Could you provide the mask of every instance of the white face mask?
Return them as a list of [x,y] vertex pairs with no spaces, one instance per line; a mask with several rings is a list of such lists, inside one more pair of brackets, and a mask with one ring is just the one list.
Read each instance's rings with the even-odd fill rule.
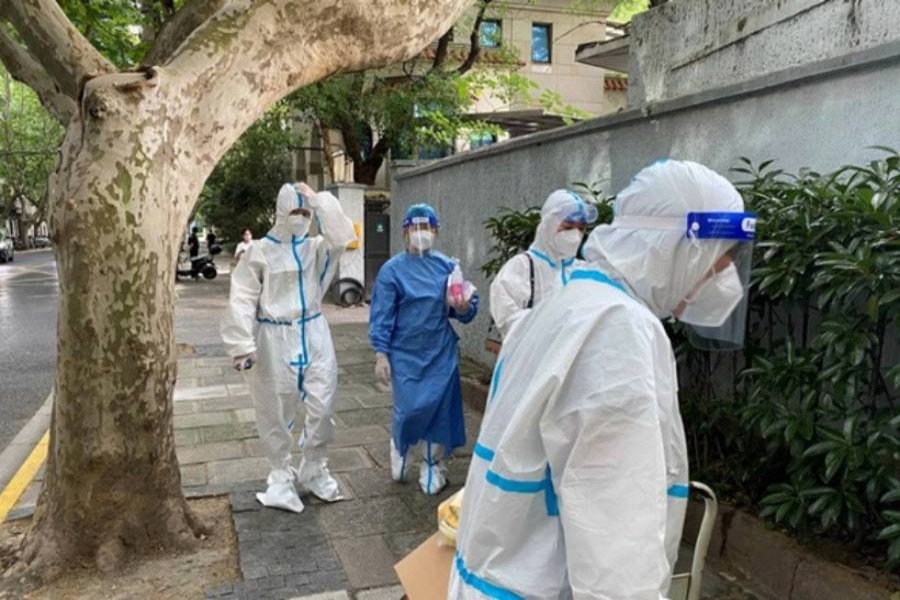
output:
[[423,252],[431,249],[434,240],[434,236],[432,232],[427,230],[418,230],[410,232],[409,237],[410,245],[416,250]]
[[578,250],[583,240],[583,233],[578,229],[572,229],[568,230],[560,231],[555,234],[553,242],[554,248],[562,258],[566,259],[576,256]]
[[287,216],[287,225],[292,235],[297,237],[301,237],[307,234],[309,230],[311,222],[310,218],[301,214],[296,214]]
[[743,297],[744,292],[740,277],[733,262],[716,274],[689,298],[685,299],[684,309],[677,317],[680,321],[690,324],[706,327],[717,327],[722,325],[740,302]]

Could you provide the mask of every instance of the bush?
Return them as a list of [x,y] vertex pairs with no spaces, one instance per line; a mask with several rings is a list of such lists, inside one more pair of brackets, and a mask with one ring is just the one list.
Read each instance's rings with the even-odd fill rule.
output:
[[[669,329],[679,362],[680,396],[694,478],[709,482],[724,496],[740,504],[759,507],[761,515],[801,535],[822,535],[850,542],[872,555],[884,558],[889,568],[900,567],[900,439],[898,335],[900,328],[900,155],[886,148],[886,156],[865,166],[847,166],[826,175],[803,169],[796,175],[785,174],[768,161],[756,167],[744,158],[734,171],[746,178],[737,185],[750,209],[760,213],[751,287],[751,305],[745,349],[732,353],[698,352],[686,344],[677,324]],[[495,236],[494,260],[485,265],[485,272],[495,272],[507,258],[529,243],[537,222],[535,208],[520,214],[509,210],[485,224]],[[603,206],[610,207],[597,186],[583,187]]]

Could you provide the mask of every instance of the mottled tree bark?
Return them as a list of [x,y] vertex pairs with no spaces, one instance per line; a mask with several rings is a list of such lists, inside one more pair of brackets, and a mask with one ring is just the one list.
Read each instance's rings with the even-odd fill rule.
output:
[[269,106],[298,87],[338,72],[359,70],[405,59],[420,51],[454,21],[471,0],[340,0],[201,0],[188,3],[156,39],[152,64],[139,72],[117,73],[72,27],[53,0],[3,0],[0,18],[18,30],[22,43],[0,33],[0,56],[14,77],[40,89],[42,99],[68,125],[60,160],[49,186],[50,223],[59,272],[58,363],[47,470],[37,510],[22,553],[22,565],[46,578],[73,564],[91,563],[109,571],[129,556],[192,544],[199,530],[183,498],[175,451],[172,421],[172,397],[176,374],[173,316],[175,298],[174,277],[180,234],[206,179],[220,157]]

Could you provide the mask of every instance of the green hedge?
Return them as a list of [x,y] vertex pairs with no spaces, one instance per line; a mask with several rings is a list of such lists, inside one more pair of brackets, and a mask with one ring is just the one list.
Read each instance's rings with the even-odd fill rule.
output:
[[[864,166],[847,166],[826,175],[804,169],[793,175],[774,168],[771,160],[756,166],[744,158],[734,170],[743,181],[737,184],[749,209],[759,213],[746,346],[742,352],[720,353],[698,352],[685,343],[677,324],[669,328],[679,361],[680,397],[694,479],[704,480],[734,502],[758,508],[761,515],[802,536],[822,535],[856,545],[860,551],[892,568],[900,567],[900,362],[898,356],[900,321],[900,155],[885,147],[885,157]],[[505,209],[484,224],[495,238],[492,260],[482,267],[487,275],[494,273],[506,259],[530,244],[539,217],[537,208],[517,212]],[[601,223],[611,220],[610,200],[598,186],[579,185],[601,208]]]

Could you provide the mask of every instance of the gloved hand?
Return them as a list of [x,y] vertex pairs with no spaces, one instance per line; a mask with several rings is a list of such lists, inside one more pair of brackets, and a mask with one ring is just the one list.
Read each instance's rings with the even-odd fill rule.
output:
[[378,382],[385,386],[389,385],[391,381],[391,369],[387,354],[383,353],[376,353],[375,375]]
[[306,183],[305,182],[301,182],[297,184],[299,192],[305,199],[308,204],[314,209],[318,207],[315,197],[317,192]]
[[467,315],[471,309],[472,299],[477,289],[471,282],[465,280],[463,288],[463,302],[456,306],[453,307],[459,315]]
[[[233,366],[235,370],[240,371],[246,370],[252,368],[253,364],[257,362],[257,356],[255,352],[239,356],[233,357]],[[244,365],[249,358],[250,363],[245,369]]]

